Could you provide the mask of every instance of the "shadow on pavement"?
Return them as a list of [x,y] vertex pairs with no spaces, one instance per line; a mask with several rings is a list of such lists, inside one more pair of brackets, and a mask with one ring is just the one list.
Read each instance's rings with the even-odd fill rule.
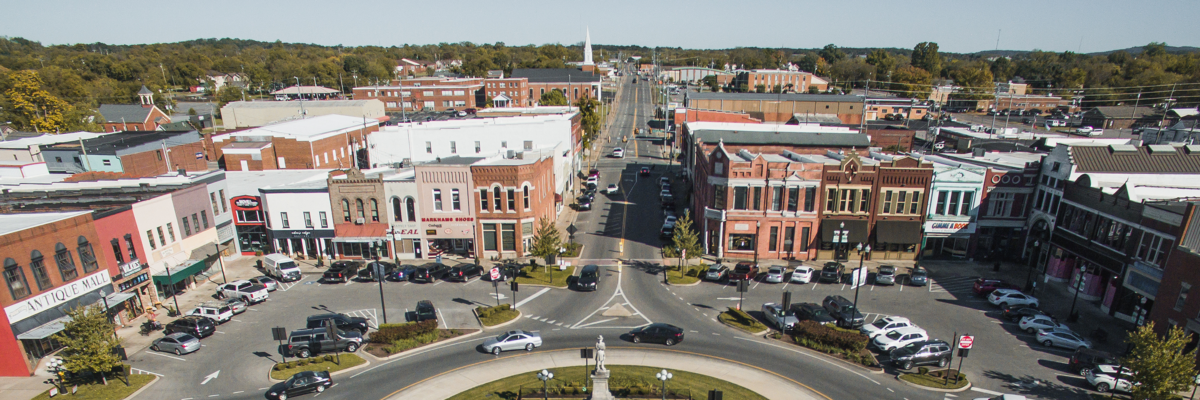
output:
[[989,370],[984,372],[984,377],[1004,382],[1005,391],[1012,391],[1017,394],[1052,399],[1087,399],[1088,391],[1080,388],[1079,383],[1087,386],[1086,379],[1060,376],[1057,382],[1039,380],[1029,375],[1020,376]]

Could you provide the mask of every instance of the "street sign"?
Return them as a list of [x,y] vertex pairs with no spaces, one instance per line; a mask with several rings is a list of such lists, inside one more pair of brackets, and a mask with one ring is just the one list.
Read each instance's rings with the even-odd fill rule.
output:
[[850,289],[855,289],[860,286],[864,285],[867,280],[869,270],[866,268],[858,268],[852,271],[851,278],[851,285]]
[[959,337],[958,348],[963,349],[971,349],[973,345],[973,336],[965,335]]
[[578,230],[576,226],[572,223],[566,228],[567,232],[571,235],[574,235]]
[[500,273],[499,268],[493,267],[490,271],[490,279],[494,282],[498,281],[500,277]]

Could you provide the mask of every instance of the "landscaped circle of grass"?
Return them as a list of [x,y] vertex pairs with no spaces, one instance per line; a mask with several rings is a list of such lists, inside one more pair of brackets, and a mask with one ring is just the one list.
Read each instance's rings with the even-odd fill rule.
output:
[[[285,380],[297,373],[307,371],[324,371],[333,372],[357,366],[366,363],[366,360],[355,354],[351,353],[340,353],[340,364],[337,363],[337,355],[330,354],[332,360],[326,360],[324,355],[307,359],[291,359],[286,363],[277,363],[276,365],[279,369],[272,368],[270,375],[271,379],[281,380]],[[305,365],[299,365],[302,360]],[[317,359],[316,363],[310,362]]]
[[[670,369],[673,377],[667,384],[668,391],[686,393],[694,400],[707,400],[708,392],[713,389],[722,391],[724,400],[766,400],[766,398],[746,388],[727,381],[704,375]],[[512,376],[480,385],[449,398],[449,400],[472,400],[489,398],[510,400],[515,399],[521,390],[541,389],[543,384],[537,377],[538,370]],[[622,388],[638,387],[653,390],[656,394],[663,384],[654,376],[664,368],[643,366],[610,365],[609,388],[615,394]],[[573,389],[586,387],[589,393],[594,387],[588,376],[594,367],[574,366],[546,370],[553,372],[554,378],[549,383],[552,398],[555,388],[566,388],[565,394],[573,394]]]

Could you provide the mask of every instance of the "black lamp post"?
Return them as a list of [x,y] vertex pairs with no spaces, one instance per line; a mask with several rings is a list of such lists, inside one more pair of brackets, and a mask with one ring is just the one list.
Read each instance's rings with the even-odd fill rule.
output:
[[1030,264],[1025,287],[1025,291],[1032,295],[1034,294],[1035,285],[1032,278],[1033,272],[1037,269],[1040,256],[1040,240],[1035,240],[1030,258]]
[[379,263],[380,253],[384,245],[382,241],[378,240],[372,243],[372,246],[374,262],[372,266],[374,276],[378,282],[379,288],[381,307],[383,324],[387,324],[386,308],[383,289],[382,285],[384,280],[385,269],[383,265]]
[[1079,275],[1074,287],[1075,291],[1070,312],[1068,314],[1068,321],[1073,322],[1077,320],[1076,316],[1075,311],[1077,300],[1079,296],[1079,292],[1083,290],[1084,286],[1084,274],[1086,273],[1087,267],[1085,266],[1080,266],[1079,271]]
[[758,266],[759,250],[758,245],[761,225],[761,221],[756,221],[756,232],[753,243],[754,249],[754,263],[757,268],[757,264]]
[[[855,272],[856,275],[861,273],[865,259],[866,256],[871,252],[871,245],[864,246],[861,242],[856,247],[860,255],[860,270]],[[855,289],[854,308],[854,312],[858,313],[857,302],[860,289],[865,283],[865,274],[862,282],[857,282]],[[849,321],[852,325],[854,316],[852,313]]]

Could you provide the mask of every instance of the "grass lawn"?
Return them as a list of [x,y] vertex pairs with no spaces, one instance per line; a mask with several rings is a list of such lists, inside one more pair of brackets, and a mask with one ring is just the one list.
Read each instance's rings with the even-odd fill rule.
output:
[[512,309],[510,304],[501,304],[503,305],[492,307],[477,307],[476,311],[481,321],[485,327],[495,326],[510,321],[515,318],[520,314],[518,310]]
[[948,385],[945,384],[946,378],[942,376],[915,374],[900,374],[899,379],[912,383],[923,386],[940,389],[956,389],[964,387],[969,383],[965,376],[961,376],[957,383],[951,378]]
[[343,353],[341,356],[341,364],[336,364],[337,356],[332,354],[328,355],[333,357],[333,361],[325,361],[325,355],[303,360],[318,360],[321,362],[313,363],[310,362],[302,366],[298,365],[300,360],[294,360],[287,363],[277,363],[270,373],[271,379],[284,380],[299,372],[310,371],[326,371],[333,372],[360,365],[366,363],[366,360],[355,354],[351,353]]
[[[683,371],[671,371],[674,376],[668,383],[668,390],[690,392],[691,399],[698,400],[707,399],[708,391],[714,389],[723,391],[724,400],[754,400],[766,398],[748,389],[730,382],[707,376]],[[517,394],[522,388],[529,389],[534,388],[541,390],[542,384],[534,371],[512,376],[478,386],[449,398],[451,400],[472,400],[489,398],[511,400],[517,398]],[[662,385],[654,376],[663,368],[639,366],[612,365],[608,367],[611,373],[609,381],[610,391],[616,394],[626,388],[644,388],[656,392]],[[587,377],[583,366],[549,369],[554,375],[554,379],[550,381],[550,390],[553,394],[555,389],[567,388],[565,393],[572,393],[574,389],[585,385],[590,390],[592,386]]]
[[680,266],[667,267],[671,269],[667,272],[668,277],[668,282],[672,284],[691,284],[700,281],[700,276],[707,271],[707,266],[703,265],[698,265],[694,266],[688,266],[682,277],[680,275]]
[[558,266],[552,265],[548,267],[544,265],[538,265],[536,266],[523,266],[519,274],[515,279],[519,284],[529,284],[550,286],[564,288],[568,287],[568,278],[574,274],[575,266],[568,267],[564,270],[559,270]]
[[765,330],[768,329],[767,326],[753,318],[743,312],[740,313],[746,315],[742,316],[734,314],[738,311],[729,310],[719,314],[718,319],[722,322],[729,325],[743,330],[752,334],[756,334]]
[[[71,399],[80,400],[122,400],[154,380],[154,375],[137,374],[129,376],[130,386],[126,386],[122,380],[111,378],[108,380],[109,384],[105,385],[98,381],[94,383],[84,384],[80,384],[78,391],[74,396],[70,396]],[[46,400],[50,399],[48,390],[35,397],[34,400]],[[69,383],[66,390],[68,394],[72,388]],[[54,397],[61,398],[61,395]]]

